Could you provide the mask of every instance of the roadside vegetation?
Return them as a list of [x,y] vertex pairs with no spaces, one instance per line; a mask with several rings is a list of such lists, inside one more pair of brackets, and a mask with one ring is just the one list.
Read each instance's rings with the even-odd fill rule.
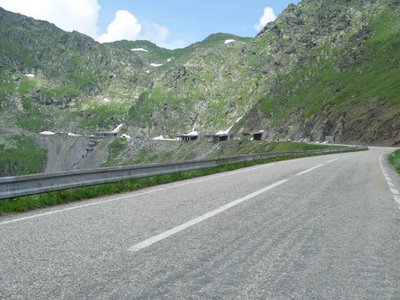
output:
[[39,145],[29,138],[24,136],[15,136],[9,138],[6,145],[0,145],[0,177],[11,176],[17,176],[37,173],[41,173],[44,169],[46,162],[46,151],[40,148]]
[[[179,143],[175,141],[151,141],[140,146],[134,145],[120,141],[115,141],[109,145],[109,155],[108,160],[102,167],[138,165],[139,164],[176,162],[190,160],[223,158],[249,154],[270,153],[300,151],[324,149],[334,149],[338,146],[318,144],[313,144],[294,142],[280,142],[254,141],[242,141],[230,140],[225,142],[213,143],[206,141],[196,141],[188,143]],[[130,143],[137,143],[133,141]]]
[[389,156],[389,161],[393,166],[396,170],[396,171],[400,173],[400,150],[398,150],[394,152]]
[[[103,196],[133,191],[153,186],[184,180],[215,174],[252,166],[262,164],[305,157],[324,155],[325,154],[304,154],[302,155],[291,155],[257,160],[253,161],[236,163],[187,172],[181,172],[173,174],[149,177],[145,178],[126,180],[118,182],[97,185],[63,190],[28,196],[20,197],[4,201],[0,201],[0,215],[8,213],[12,213],[21,212],[67,203]],[[349,149],[349,152],[356,151],[360,151],[355,149]]]

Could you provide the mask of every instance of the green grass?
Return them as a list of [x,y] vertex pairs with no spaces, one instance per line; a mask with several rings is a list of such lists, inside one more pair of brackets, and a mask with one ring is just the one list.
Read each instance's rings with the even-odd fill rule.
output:
[[88,130],[97,130],[100,128],[107,130],[113,129],[116,125],[116,120],[123,120],[125,117],[127,108],[125,104],[117,103],[109,103],[105,104],[94,104],[87,109],[76,113],[75,112],[70,115],[74,115],[79,121],[79,127]]
[[327,144],[327,145],[323,144],[319,145],[315,144],[302,143],[294,142],[273,142],[275,143],[271,143],[268,149],[268,152],[274,153],[281,152],[302,151],[315,150],[324,149],[341,148],[340,146],[336,146]]
[[400,173],[400,150],[398,150],[394,152],[389,156],[389,161],[393,166],[396,170],[396,171]]
[[42,94],[43,98],[50,98],[54,99],[61,98],[65,96],[77,97],[80,93],[80,91],[78,88],[67,86],[60,86],[56,87],[47,89],[43,89]]
[[15,176],[24,175],[42,172],[45,166],[46,160],[46,151],[40,148],[38,144],[37,144],[29,138],[24,136],[15,136],[9,142],[13,145],[7,148],[3,145],[0,145],[0,177],[9,176]]
[[275,142],[273,143],[265,141],[240,141],[230,140],[219,143],[211,143],[207,141],[196,141],[188,143],[178,143],[174,141],[170,142],[163,142],[163,147],[158,148],[156,147],[148,146],[135,153],[133,157],[110,156],[106,166],[126,166],[139,164],[176,162],[188,160],[198,160],[200,153],[202,158],[209,159],[232,157],[240,155],[266,153],[286,152],[325,149],[335,149],[338,147],[330,145],[301,143],[291,142]]
[[20,81],[18,88],[18,90],[19,94],[24,95],[28,93],[30,91],[36,87],[36,83],[34,80],[26,78],[23,77]]
[[[34,195],[15,198],[8,201],[0,201],[0,215],[10,213],[22,212],[60,204],[74,202],[87,199],[103,196],[133,191],[153,186],[210,175],[252,166],[262,164],[304,157],[316,156],[325,154],[307,154],[303,155],[296,155],[277,157],[246,162],[235,163],[193,171],[176,173],[167,175],[156,176],[145,178],[126,180],[118,182],[63,190]],[[349,151],[359,151],[350,149]]]
[[[352,40],[354,32],[349,33],[345,47],[336,48],[328,41],[322,50],[319,47],[316,53],[310,52],[310,57],[320,57],[320,61],[313,59],[305,65],[300,64],[287,74],[281,76],[280,81],[282,93],[277,92],[274,98],[270,97],[263,97],[260,101],[258,106],[276,125],[291,112],[301,110],[306,119],[311,118],[323,109],[325,105],[334,105],[333,110],[337,112],[346,112],[353,115],[356,120],[368,105],[378,107],[380,100],[397,109],[400,104],[400,87],[399,83],[400,73],[399,63],[400,59],[400,20],[396,11],[388,11],[379,18],[373,19],[367,27],[373,32],[366,41]],[[342,72],[337,70],[338,65],[342,67]]]
[[146,53],[143,52],[135,53],[145,58],[150,62],[156,62],[159,60],[165,60],[172,57],[177,57],[181,55],[181,49],[175,50],[171,50],[159,47],[155,44],[151,42],[143,40],[131,41],[124,40],[122,41],[113,42],[112,44],[117,47],[123,48],[129,50],[135,48],[144,48],[150,52]]
[[14,115],[16,124],[21,128],[29,132],[36,133],[47,127],[53,127],[54,121],[57,117],[57,113],[62,114],[65,112],[55,109],[50,108],[52,107],[37,106],[35,102],[32,98],[24,98],[21,100],[23,107],[24,111],[18,111],[10,112],[10,114]]
[[[8,100],[14,92],[16,84],[15,82],[4,68],[0,68],[0,77],[1,81],[0,88],[0,111],[4,110],[8,105],[9,107],[9,102]],[[0,50],[0,55],[1,53],[1,48]]]
[[108,153],[109,153],[107,162],[106,162],[101,166],[104,167],[108,167],[112,166],[112,162],[114,158],[118,156],[122,151],[126,149],[127,145],[126,141],[125,141],[121,139],[117,138],[118,139],[114,139],[108,146]]
[[245,42],[249,42],[253,40],[253,38],[246,37],[242,37],[230,34],[222,33],[218,33],[216,34],[212,34],[202,41],[193,44],[186,47],[172,50],[159,47],[153,43],[145,40],[129,41],[125,40],[111,43],[115,46],[126,49],[139,48],[144,48],[150,52],[146,53],[140,53],[139,55],[143,57],[149,61],[154,62],[158,60],[165,60],[172,57],[179,58],[185,55],[190,55],[194,49],[201,47],[213,47],[223,45],[223,42],[228,39],[234,39],[238,41]]
[[[43,121],[44,119],[38,111],[39,110],[35,109],[34,110],[24,113],[18,113],[16,117],[16,123],[22,128],[30,132],[39,132],[43,126]],[[29,104],[28,103],[27,101],[24,105],[25,105]]]

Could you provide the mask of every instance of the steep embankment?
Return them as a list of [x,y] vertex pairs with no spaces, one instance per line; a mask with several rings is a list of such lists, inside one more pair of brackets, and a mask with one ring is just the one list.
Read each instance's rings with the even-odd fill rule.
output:
[[48,173],[68,170],[85,169],[96,168],[103,164],[107,160],[108,154],[108,144],[110,143],[110,139],[106,139],[102,140],[94,138],[66,136],[60,135],[53,136],[35,136],[34,141],[43,149],[47,152],[47,162],[43,172]]
[[213,143],[205,141],[200,141],[184,143],[180,143],[175,141],[149,141],[140,139],[127,142],[116,140],[109,145],[109,156],[107,162],[102,166],[117,166],[156,163],[178,162],[182,161],[204,159],[210,159],[228,157],[234,157],[247,154],[267,153],[314,150],[319,149],[337,148],[337,146],[290,142],[277,142],[255,141],[239,141],[233,140],[217,143]]
[[248,58],[255,68],[259,68],[265,75],[266,94],[246,117],[244,125],[245,130],[266,128],[270,138],[289,137],[295,139],[307,138],[314,140],[321,140],[327,135],[333,135],[338,142],[396,145],[400,144],[399,132],[400,124],[400,2],[396,0],[360,1],[325,1],[307,0],[296,6],[292,5],[273,23],[266,26],[249,49]]

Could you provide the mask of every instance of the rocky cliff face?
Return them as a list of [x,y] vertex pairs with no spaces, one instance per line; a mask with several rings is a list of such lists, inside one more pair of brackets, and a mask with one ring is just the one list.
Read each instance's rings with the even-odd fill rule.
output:
[[245,38],[224,34],[216,34],[185,49],[173,50],[162,49],[146,41],[124,41],[107,44],[100,44],[77,32],[67,33],[46,22],[38,21],[0,9],[0,75],[2,82],[0,89],[0,112],[2,132],[33,133],[48,129],[56,131],[75,131],[81,133],[92,133],[97,130],[108,130],[121,123],[125,124],[124,130],[133,136],[151,137],[184,133],[195,127],[203,133],[213,133],[234,126],[231,132],[239,134],[264,128],[269,139],[297,139],[322,140],[327,135],[332,135],[340,142],[399,145],[400,112],[400,5],[398,0],[304,0],[298,5],[290,5],[275,22],[268,24],[256,38]]
[[327,135],[334,135],[337,142],[398,145],[399,141],[399,125],[400,59],[399,50],[400,34],[399,1],[372,0],[368,1],[322,1],[309,0],[301,2],[298,6],[290,5],[275,22],[268,24],[249,48],[248,56],[258,70],[264,73],[265,97],[258,102],[247,116],[244,129],[266,128],[270,139],[283,138],[321,140]]

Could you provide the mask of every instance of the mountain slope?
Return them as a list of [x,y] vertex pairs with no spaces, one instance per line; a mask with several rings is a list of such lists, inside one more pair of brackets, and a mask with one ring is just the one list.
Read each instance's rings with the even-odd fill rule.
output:
[[151,89],[147,90],[131,108],[128,116],[131,126],[142,128],[143,132],[148,135],[172,134],[186,132],[195,127],[199,129],[204,133],[213,133],[234,124],[236,120],[247,112],[252,104],[252,96],[258,88],[253,84],[254,80],[246,66],[246,62],[242,60],[244,49],[252,39],[248,39],[224,34],[215,34],[202,41],[187,48],[169,63],[160,67],[157,71],[153,73]]
[[[124,122],[132,135],[175,134],[180,130],[186,131],[197,125],[204,129],[210,127],[211,132],[224,127],[238,115],[242,115],[249,109],[249,96],[241,97],[248,92],[225,76],[235,73],[237,81],[241,80],[242,67],[236,64],[239,59],[241,49],[250,39],[227,34],[215,34],[201,42],[192,45],[184,49],[170,50],[160,48],[147,41],[123,41],[105,44],[100,44],[88,37],[76,32],[70,33],[64,32],[49,23],[32,19],[0,9],[0,54],[5,58],[1,70],[3,76],[7,81],[0,92],[3,119],[10,118],[6,123],[9,130],[35,132],[47,129],[62,131],[75,131],[91,133],[95,130],[108,130]],[[228,121],[225,116],[229,113],[233,113]],[[239,110],[234,109],[239,98]],[[197,107],[197,102],[202,102],[201,108]],[[203,120],[196,125],[196,119]]]
[[264,98],[260,100],[246,119],[245,129],[249,130],[261,127],[268,129],[270,138],[289,137],[293,139],[307,138],[313,140],[323,139],[327,135],[334,135],[338,142],[384,144],[395,145],[399,144],[400,112],[400,8],[399,1],[321,1],[307,0],[296,6],[290,6],[275,22],[270,24],[259,34],[250,51],[249,61],[267,73],[264,85],[267,87]]
[[170,50],[161,48],[147,41],[123,41],[105,44],[100,44],[89,37],[76,32],[67,33],[47,22],[39,21],[0,9],[0,142],[12,140],[15,135],[31,136],[43,130],[88,134],[109,130],[123,123],[123,131],[134,137],[173,136],[195,128],[205,135],[233,127],[230,132],[238,137],[243,133],[265,129],[269,140],[283,139],[321,141],[327,136],[334,136],[337,142],[385,145],[400,145],[400,0],[303,0],[300,4],[289,6],[274,22],[270,23],[254,38],[245,38],[223,33],[214,34],[202,41],[183,49]]

